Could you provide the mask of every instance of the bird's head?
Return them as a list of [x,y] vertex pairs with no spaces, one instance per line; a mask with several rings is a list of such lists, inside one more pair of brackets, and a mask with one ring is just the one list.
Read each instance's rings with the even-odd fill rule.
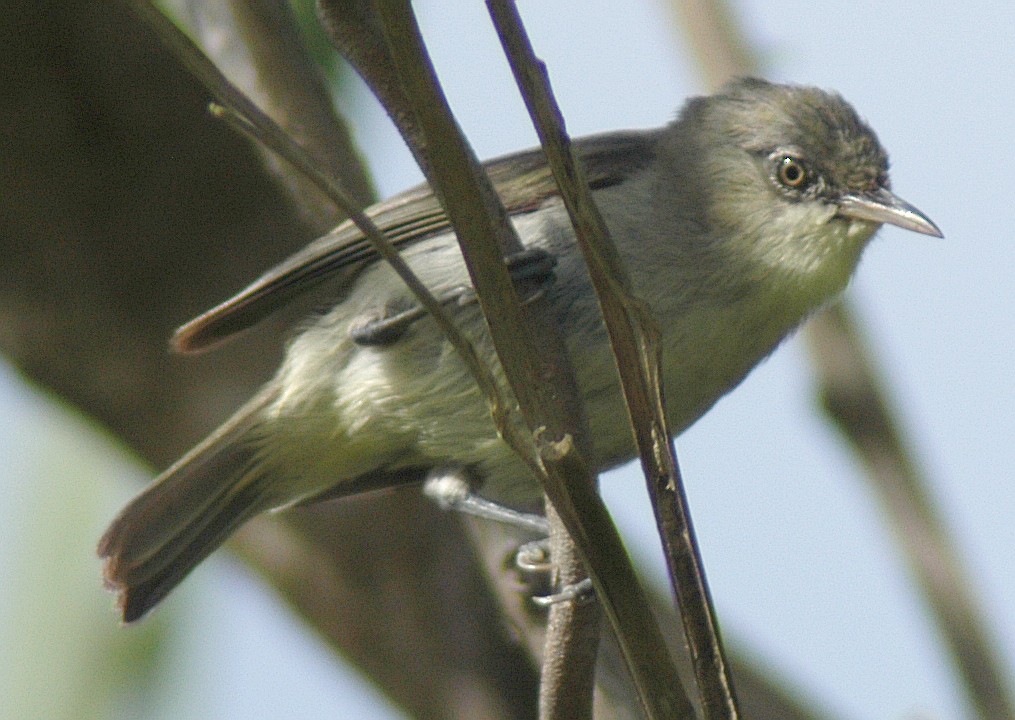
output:
[[778,276],[793,281],[804,293],[829,296],[847,282],[868,240],[884,222],[927,235],[942,236],[938,228],[929,218],[890,191],[887,155],[873,131],[841,96],[810,87],[775,84],[756,79],[741,79],[728,84],[719,94],[690,100],[674,126],[678,145],[692,149],[691,173],[683,172],[685,184],[697,182],[702,225],[707,228],[713,246],[734,261],[747,261],[752,281],[767,282]]

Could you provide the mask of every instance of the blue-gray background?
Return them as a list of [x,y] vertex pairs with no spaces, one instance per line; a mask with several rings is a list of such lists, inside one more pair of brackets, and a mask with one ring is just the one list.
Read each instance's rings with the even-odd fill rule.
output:
[[[1007,659],[1015,658],[1015,570],[1010,560],[1015,538],[1012,353],[1015,348],[1011,182],[1015,8],[1010,3],[860,2],[818,4],[801,0],[749,0],[737,8],[770,78],[837,88],[871,123],[892,155],[894,189],[929,214],[946,233],[943,241],[886,228],[868,251],[849,293],[866,324],[896,401]],[[853,460],[817,416],[806,357],[794,339],[677,443],[714,596],[726,631],[774,671],[800,685],[814,702],[846,718],[961,718],[966,711],[946,659]],[[96,661],[95,648],[124,642],[116,625],[91,551],[101,528],[146,472],[122,456],[95,428],[52,403],[0,365],[0,483],[0,696],[10,717],[109,717],[115,710],[88,707],[89,687],[99,683],[116,696],[116,670]],[[172,636],[161,684],[143,691],[152,717],[399,717],[333,657],[236,563],[218,555],[197,571],[151,623]],[[701,85],[666,6],[652,1],[523,2],[519,3],[538,53],[546,60],[571,134],[660,125]],[[436,63],[456,113],[481,157],[534,145],[534,137],[480,2],[442,0],[417,4]],[[384,196],[418,181],[418,171],[366,91],[345,107]],[[659,564],[641,481],[633,467],[605,476],[603,490],[637,558]],[[134,705],[129,694],[118,703],[125,716]]]

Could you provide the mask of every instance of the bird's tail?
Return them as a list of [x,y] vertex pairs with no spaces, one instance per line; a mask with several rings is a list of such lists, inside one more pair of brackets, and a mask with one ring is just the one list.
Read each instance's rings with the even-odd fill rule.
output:
[[167,595],[193,568],[218,547],[244,522],[274,504],[258,465],[255,443],[248,442],[258,414],[275,395],[270,387],[251,400],[224,425],[165,472],[129,503],[112,523],[100,541],[97,553],[105,559],[104,574],[107,585],[119,593],[119,605],[126,623],[142,617]]

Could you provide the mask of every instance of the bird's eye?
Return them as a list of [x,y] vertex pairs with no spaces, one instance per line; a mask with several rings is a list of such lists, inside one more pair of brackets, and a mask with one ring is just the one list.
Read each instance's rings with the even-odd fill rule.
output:
[[779,161],[777,172],[778,180],[785,186],[789,188],[799,188],[809,181],[808,173],[804,164],[797,158],[790,156],[783,156]]

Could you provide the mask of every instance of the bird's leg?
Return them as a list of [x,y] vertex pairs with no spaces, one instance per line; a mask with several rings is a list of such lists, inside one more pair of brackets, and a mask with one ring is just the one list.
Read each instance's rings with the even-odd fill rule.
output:
[[[420,305],[412,304],[394,311],[388,309],[379,317],[365,317],[350,328],[350,337],[357,344],[365,346],[379,346],[388,345],[398,340],[415,321],[427,315],[426,310]],[[541,290],[542,285],[551,278],[556,259],[543,249],[527,249],[506,259],[512,278],[521,287],[524,302],[532,301]],[[460,307],[477,302],[474,290],[466,285],[459,285],[443,292],[436,297],[440,304],[454,304]]]
[[445,510],[452,510],[510,525],[541,535],[546,536],[549,530],[546,518],[540,514],[522,512],[491,501],[472,493],[465,469],[456,468],[441,468],[430,472],[423,486],[424,494]]
[[[485,519],[508,524],[541,535],[539,539],[522,544],[515,553],[515,562],[518,569],[529,575],[549,577],[552,571],[549,549],[548,524],[544,516],[515,510],[483,498],[472,492],[464,470],[460,468],[444,468],[432,471],[424,484],[424,493],[444,509],[458,511]],[[548,607],[554,603],[576,599],[589,601],[595,598],[591,580],[586,579],[581,582],[563,587],[558,592],[547,595],[533,595],[532,602],[541,607]]]

